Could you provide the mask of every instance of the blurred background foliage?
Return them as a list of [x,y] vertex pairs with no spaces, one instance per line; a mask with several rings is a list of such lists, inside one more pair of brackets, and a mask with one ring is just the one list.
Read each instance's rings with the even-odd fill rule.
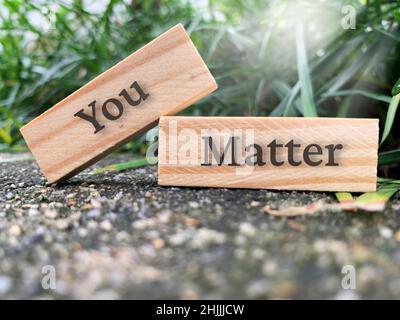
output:
[[[387,176],[396,176],[400,161],[400,130],[396,113],[400,97],[395,83],[400,76],[400,1],[356,0],[352,1],[338,0],[162,0],[47,1],[0,0],[0,150],[22,150],[24,145],[18,130],[24,124],[53,105],[108,68],[178,22],[183,23],[218,82],[220,90],[184,111],[184,114],[195,115],[329,116],[336,117],[380,117],[382,140],[380,154],[381,173]],[[123,151],[144,154],[147,147],[143,136],[123,147]],[[352,9],[357,14],[355,28],[345,29],[342,24],[351,22]]]

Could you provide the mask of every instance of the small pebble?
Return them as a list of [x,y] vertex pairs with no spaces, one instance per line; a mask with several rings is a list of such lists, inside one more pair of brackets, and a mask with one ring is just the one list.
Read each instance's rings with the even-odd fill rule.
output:
[[152,240],[152,243],[155,249],[158,250],[162,249],[165,245],[165,241],[163,239],[159,238]]
[[0,274],[0,295],[3,295],[9,292],[12,287],[13,283],[13,279],[7,276],[1,276]]
[[270,288],[270,283],[268,280],[262,279],[264,280],[258,280],[250,282],[246,290],[249,297],[257,299],[258,298],[266,298],[266,295]]
[[90,220],[87,224],[88,228],[94,230],[92,229],[96,229],[98,227],[98,223],[96,221]]
[[16,224],[12,225],[8,230],[8,234],[11,236],[18,236],[20,235],[22,231],[20,226]]
[[58,214],[56,210],[46,210],[44,214],[46,218],[50,219],[54,219],[57,218]]
[[379,232],[381,236],[382,237],[386,239],[389,239],[393,237],[393,231],[390,229],[384,226],[379,226]]
[[253,225],[247,222],[243,222],[245,223],[241,223],[239,227],[240,233],[248,237],[252,237],[256,234],[256,230]]
[[59,230],[64,230],[68,228],[68,224],[67,220],[63,219],[61,219],[56,221],[56,228]]
[[170,220],[171,216],[171,212],[167,210],[166,210],[161,213],[160,214],[158,217],[158,222],[164,224],[168,223]]
[[105,231],[111,231],[112,229],[112,225],[110,221],[109,220],[105,220],[100,223],[100,228]]
[[186,218],[185,220],[185,224],[188,226],[192,226],[194,227],[198,225],[199,225],[199,220],[194,218]]
[[88,230],[84,228],[79,228],[78,231],[78,235],[82,238],[86,237],[88,233]]
[[91,204],[84,204],[80,209],[84,211],[88,211],[92,209],[93,209],[93,205]]
[[179,233],[172,235],[169,238],[169,243],[174,246],[179,246],[184,244],[187,238],[185,234],[183,232],[179,232]]
[[198,202],[190,201],[189,200],[189,204],[188,202],[190,208],[193,209],[198,209],[200,206]]
[[211,229],[205,228],[201,228],[197,230],[195,234],[191,240],[191,245],[193,248],[200,249],[204,248],[209,245],[212,244],[221,244],[225,242],[226,238],[225,234]]

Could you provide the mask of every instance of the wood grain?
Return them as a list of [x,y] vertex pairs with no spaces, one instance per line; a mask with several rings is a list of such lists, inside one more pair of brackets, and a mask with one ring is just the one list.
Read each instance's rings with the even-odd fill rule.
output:
[[[292,190],[339,191],[362,192],[376,191],[377,175],[378,119],[306,118],[236,117],[161,117],[160,124],[158,181],[160,185],[171,186],[283,189]],[[219,146],[214,148],[221,154],[227,145],[227,137],[244,135],[248,132],[253,132],[254,139],[246,140],[264,147],[262,153],[265,165],[248,165],[242,161],[240,167],[228,165],[233,163],[227,160],[218,167],[218,153],[215,163],[210,166],[204,166],[205,161],[206,137],[213,128],[213,141],[220,141]],[[288,147],[277,148],[276,158],[285,163],[280,166],[274,166],[271,161],[271,149],[266,146],[274,140],[279,143],[285,144],[292,140],[301,147],[294,148],[293,159],[302,163],[294,167],[288,161]],[[308,154],[308,160],[314,164],[321,160],[321,165],[311,166],[305,162],[305,147],[311,144],[321,145],[322,155]],[[329,162],[329,149],[325,146],[342,144],[343,148],[332,153],[333,161]],[[246,142],[238,145],[243,158],[253,152],[245,152]],[[307,150],[315,152],[317,150],[315,146]],[[214,160],[211,153],[209,148],[209,159]],[[224,135],[221,130],[225,130],[225,140],[220,137]],[[231,152],[229,148],[224,156]]]
[[[21,132],[49,183],[59,182],[72,176],[95,162],[139,134],[157,124],[160,116],[175,114],[216,89],[216,82],[185,31],[182,25],[177,25],[97,77],[22,128]],[[76,115],[80,110],[96,120],[98,129],[88,120]],[[130,104],[124,97],[121,90],[126,90],[132,100],[141,102],[137,105]],[[133,86],[135,82],[146,96],[145,100]],[[94,115],[91,103],[94,103]],[[103,104],[106,104],[105,112]]]

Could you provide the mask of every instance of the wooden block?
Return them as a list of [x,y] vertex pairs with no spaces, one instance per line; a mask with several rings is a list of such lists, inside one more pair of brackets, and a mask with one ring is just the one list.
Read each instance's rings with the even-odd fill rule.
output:
[[182,110],[213,91],[217,88],[216,82],[185,31],[182,25],[177,25],[91,81],[22,128],[21,132],[49,183],[59,182],[72,176],[95,162],[137,135],[157,124],[160,116],[174,114]]
[[307,118],[243,117],[162,117],[160,121],[158,181],[160,185],[171,186],[283,189],[290,190],[339,191],[362,192],[375,191],[377,178],[378,119]]

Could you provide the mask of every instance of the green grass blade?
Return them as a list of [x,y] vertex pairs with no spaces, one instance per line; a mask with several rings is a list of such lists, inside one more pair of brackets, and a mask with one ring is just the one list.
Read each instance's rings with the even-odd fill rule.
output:
[[293,102],[297,95],[300,90],[300,82],[297,82],[296,84],[279,104],[270,114],[270,116],[280,116],[287,115],[289,114],[292,107]]
[[11,144],[13,139],[12,138],[10,134],[5,129],[1,128],[0,129],[0,140],[6,144]]
[[397,150],[393,150],[379,153],[378,158],[378,165],[380,166],[385,165],[396,164],[400,164],[400,149],[395,149]]
[[400,92],[400,78],[395,84],[392,89],[391,94],[392,92],[392,96],[395,96],[399,94]]
[[257,87],[255,96],[254,101],[254,103],[257,107],[261,102],[262,104],[263,92],[264,88],[266,84],[266,80],[265,79],[261,79]]
[[355,201],[356,204],[364,206],[383,205],[400,189],[398,188],[384,188],[375,192],[371,192],[365,193],[358,197]]
[[335,195],[337,199],[340,203],[346,203],[351,202],[353,201],[353,197],[352,197],[351,193],[345,192],[336,192]]
[[274,80],[270,85],[270,89],[275,93],[280,100],[283,100],[289,93],[291,89],[285,82],[278,80]]
[[306,49],[304,37],[303,25],[300,24],[297,28],[296,42],[297,54],[297,58],[298,74],[300,82],[301,90],[301,97],[303,108],[303,115],[307,117],[318,117],[315,104],[311,79],[308,65]]
[[400,184],[400,180],[396,180],[387,178],[378,177],[377,180],[381,187],[382,186],[384,187],[389,186],[396,185]]
[[137,159],[130,161],[115,164],[111,165],[95,170],[94,174],[105,173],[103,172],[112,171],[119,171],[129,169],[143,167],[151,164],[147,161],[147,158],[140,158],[142,159]]
[[398,42],[400,42],[400,37],[395,35],[395,34],[392,33],[384,30],[382,30],[378,28],[374,28],[374,31],[378,32]]
[[5,104],[8,108],[12,107],[16,99],[18,91],[19,91],[21,85],[19,84],[18,84],[14,86],[13,87],[10,92],[6,101]]
[[393,96],[388,109],[385,124],[384,129],[381,140],[380,145],[382,145],[388,136],[391,130],[394,120],[395,116],[400,100],[400,94],[396,94],[398,95]]
[[[346,65],[344,70],[338,73],[338,76],[329,81],[322,86],[318,91],[330,93],[338,91],[347,83],[358,73],[366,69],[369,64],[373,58],[377,55],[377,50],[383,45],[379,42],[374,39],[370,40],[376,42],[371,43],[367,51],[361,55],[355,55],[359,58],[354,61],[352,60],[351,55],[347,58],[352,62],[348,65]],[[365,36],[365,41],[367,41],[367,36]]]
[[216,34],[209,48],[206,58],[207,61],[209,61],[216,50],[221,41],[224,36],[226,32],[226,30],[225,28],[221,28]]
[[11,135],[11,125],[12,121],[11,119],[7,119],[3,127],[0,127],[0,140],[1,140],[6,144],[10,145],[12,143],[13,139]]
[[28,148],[24,145],[13,145],[13,146],[2,144],[0,142],[0,154],[3,153],[20,153],[29,152]]
[[377,94],[371,92],[358,89],[353,89],[351,90],[344,90],[332,92],[328,92],[322,95],[323,98],[327,97],[346,96],[360,95],[379,101],[387,103],[391,103],[391,97],[389,96]]

